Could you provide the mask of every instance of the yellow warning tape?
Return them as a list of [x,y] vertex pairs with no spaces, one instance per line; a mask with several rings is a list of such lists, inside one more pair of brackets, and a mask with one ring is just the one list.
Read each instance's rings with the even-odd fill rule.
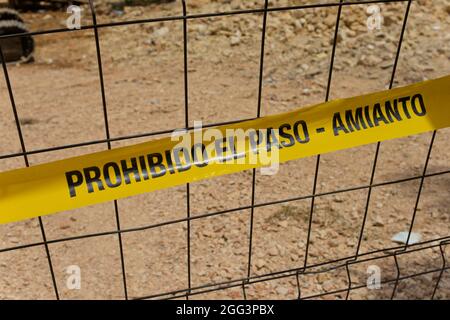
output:
[[213,128],[193,131],[158,140],[72,158],[11,171],[0,173],[0,223],[6,223],[113,200],[199,180],[313,155],[411,135],[450,126],[450,75],[442,78],[399,88],[351,98],[337,100],[285,113]]

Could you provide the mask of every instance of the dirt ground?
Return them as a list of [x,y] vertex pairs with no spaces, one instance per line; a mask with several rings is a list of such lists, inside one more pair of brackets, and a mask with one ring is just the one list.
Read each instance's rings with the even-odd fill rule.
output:
[[[35,63],[8,66],[27,151],[106,138],[93,30],[78,31],[35,36],[36,46]],[[111,136],[116,137],[184,127],[183,37],[181,21],[168,21],[99,29],[107,105]],[[205,124],[256,117],[257,105],[262,13],[188,20],[189,120],[201,120]],[[267,22],[262,99],[262,115],[277,113],[324,101],[337,11],[336,6],[301,10],[269,12]],[[384,21],[380,30],[367,30],[367,5],[343,6],[330,93],[330,100],[384,89],[388,87],[407,2],[379,4]],[[159,294],[187,288],[187,226],[184,222],[122,235],[128,296],[132,298]],[[61,299],[124,299],[118,235],[105,236],[53,243],[48,246]],[[250,210],[246,209],[191,221],[191,283],[193,287],[247,277],[250,218]],[[450,0],[419,0],[412,3],[394,83],[399,86],[450,74]],[[303,267],[311,198],[284,203],[257,207],[254,216],[251,276]],[[0,299],[55,299],[44,245],[17,250],[5,249],[43,241],[38,219],[0,226]],[[308,264],[314,265],[354,255],[367,199],[367,188],[337,194],[317,196],[315,200]],[[391,241],[392,235],[409,229],[420,180],[412,180],[373,188],[360,254],[399,245]],[[118,201],[121,229],[139,227],[186,217],[186,186],[180,186]],[[369,184],[376,144],[322,155],[316,190],[318,194]],[[193,216],[251,205],[252,172],[248,171],[193,183],[190,187],[190,209]],[[375,177],[375,184],[422,175],[432,133],[382,142]],[[450,174],[442,174],[425,178],[413,231],[419,233],[424,241],[450,236]],[[275,176],[257,175],[255,202],[259,204],[312,194],[316,157],[286,162]],[[117,230],[113,203],[107,203],[42,217],[47,240]],[[416,277],[400,281],[395,298],[401,299],[430,298],[439,273],[442,261],[438,247],[398,256],[401,276],[422,273]],[[332,271],[300,274],[299,283],[303,297],[348,288],[347,270],[342,266]],[[99,6],[98,23],[181,15],[181,3],[177,2],[143,7],[125,7],[124,14]],[[0,79],[0,100],[1,156],[21,151],[5,81]],[[296,276],[246,285],[245,292],[248,299],[268,298],[281,299],[296,298],[298,293]],[[264,1],[188,0],[188,14],[194,14],[263,7]],[[395,278],[397,273],[393,256],[381,254],[378,260],[351,265],[350,272],[353,286],[366,283],[368,265],[381,267],[382,281]],[[450,170],[450,129],[438,130],[427,170],[428,174]],[[64,12],[23,13],[24,20],[32,31],[63,28],[68,15]],[[106,149],[105,143],[29,155],[31,165]],[[351,291],[349,299],[389,298],[393,287],[391,282],[378,290],[360,289]],[[196,299],[243,299],[243,288],[238,287],[191,296]],[[66,285],[70,265],[81,267],[81,290],[69,290]],[[435,298],[450,298],[450,274],[444,272]],[[0,171],[24,167],[23,157],[0,160]],[[281,6],[328,1],[294,1],[270,0],[270,6]],[[162,136],[113,142],[114,148]],[[88,8],[83,8],[83,25],[91,23]],[[325,296],[320,299],[344,299],[346,292]],[[449,248],[444,248],[445,257],[449,259]]]

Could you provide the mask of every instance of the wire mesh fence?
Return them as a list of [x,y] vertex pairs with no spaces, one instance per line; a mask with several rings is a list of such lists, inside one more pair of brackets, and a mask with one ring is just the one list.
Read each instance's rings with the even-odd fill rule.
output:
[[[429,295],[422,298],[435,298],[445,273],[448,268],[446,250],[450,240],[450,235],[442,236],[411,244],[410,239],[418,213],[425,179],[450,174],[448,167],[440,171],[429,172],[428,167],[437,132],[433,132],[427,150],[421,174],[398,179],[376,182],[375,177],[378,166],[381,143],[377,143],[374,154],[364,155],[372,159],[368,169],[370,178],[368,183],[334,190],[318,191],[318,178],[321,167],[321,156],[316,156],[313,182],[309,194],[265,202],[256,202],[256,168],[251,171],[250,201],[248,205],[196,214],[192,214],[191,206],[193,194],[189,183],[184,190],[186,211],[183,218],[166,220],[137,227],[122,228],[120,206],[114,201],[115,230],[89,233],[75,236],[49,239],[42,218],[38,218],[41,240],[33,243],[1,248],[0,254],[36,247],[45,249],[55,299],[60,299],[60,294],[50,245],[84,239],[94,240],[99,237],[110,236],[117,238],[123,296],[124,299],[194,298],[199,295],[230,289],[239,291],[238,297],[247,299],[250,288],[260,283],[288,279],[296,283],[296,299],[308,299],[334,297],[349,298],[352,292],[367,288],[366,278],[354,275],[354,270],[374,261],[390,261],[393,273],[382,280],[381,284],[389,285],[389,292],[385,298],[396,298],[399,284],[409,279],[434,274],[436,279],[427,284],[430,289]],[[257,105],[252,119],[261,117],[268,15],[275,12],[305,10],[317,8],[337,8],[325,85],[325,101],[329,101],[343,7],[385,3],[405,3],[400,32],[390,73],[389,89],[395,85],[396,69],[401,56],[401,51],[412,0],[374,1],[338,1],[281,7],[270,6],[269,0],[265,0],[261,8],[236,10],[223,12],[189,14],[185,1],[179,1],[182,15],[102,23],[98,23],[94,3],[90,0],[89,6],[92,19],[91,24],[82,26],[80,30],[92,30],[94,35],[98,81],[100,85],[104,131],[104,138],[43,148],[28,149],[23,135],[21,117],[16,106],[16,94],[9,76],[9,67],[2,57],[2,65],[4,77],[22,151],[0,155],[0,159],[22,158],[26,167],[30,165],[30,155],[66,150],[91,145],[104,145],[111,150],[113,142],[152,137],[170,133],[177,128],[129,135],[111,136],[107,97],[108,93],[105,84],[102,57],[106,48],[101,46],[99,31],[103,29],[122,26],[177,21],[182,22],[182,51],[183,81],[184,127],[188,130],[194,129],[191,125],[189,91],[190,70],[189,66],[188,33],[189,23],[196,19],[257,14],[261,15],[259,66],[251,75],[258,78]],[[127,260],[124,253],[127,249],[123,239],[124,235],[147,230],[163,229],[168,226],[183,226],[186,232],[185,244],[186,255],[182,264],[185,268],[186,287],[174,290],[163,290],[147,295],[130,295],[127,280]],[[247,238],[245,277],[216,280],[195,285],[192,280],[192,226],[196,221],[237,213],[248,209],[249,215]],[[298,202],[307,200],[308,214],[305,222],[307,229],[303,252],[304,260],[294,268],[286,268],[278,271],[255,274],[252,267],[256,264],[254,249],[255,218],[259,208]],[[313,223],[318,202],[322,198],[356,191],[364,193],[364,205],[358,214],[360,223],[351,254],[341,255],[322,261],[310,262],[311,246],[314,233],[318,232]],[[409,182],[417,182],[417,191],[414,197],[413,209],[410,213],[405,244],[396,246],[385,246],[376,250],[362,251],[361,247],[365,235],[370,207],[373,202],[373,194],[377,189]],[[340,281],[340,288],[320,293],[305,293],[304,283],[306,278],[337,271],[336,283]],[[402,258],[422,252],[426,256],[436,255],[441,264],[425,270],[409,269],[409,263],[402,263]],[[67,27],[47,30],[39,30],[23,34],[3,35],[0,39],[71,32]],[[237,119],[220,123],[208,123],[203,127],[212,127],[222,124],[243,121]],[[4,49],[0,48],[1,58]]]

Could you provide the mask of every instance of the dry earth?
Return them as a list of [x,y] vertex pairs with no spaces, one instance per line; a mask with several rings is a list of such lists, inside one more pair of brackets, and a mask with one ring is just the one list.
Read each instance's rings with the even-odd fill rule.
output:
[[[35,36],[37,48],[34,64],[8,65],[27,151],[105,138],[105,132],[93,30]],[[111,136],[115,137],[184,127],[184,104],[182,22],[178,20],[99,29]],[[189,84],[189,119],[211,123],[256,117],[262,13],[188,20]],[[272,114],[324,101],[337,7],[268,13],[262,98],[262,115]],[[366,6],[343,6],[330,93],[332,99],[381,90],[388,87],[406,5],[402,3],[379,4],[384,20],[381,30],[368,31]],[[187,228],[185,222],[122,235],[128,295],[138,297],[187,288]],[[64,299],[120,299],[124,298],[118,236],[107,236],[52,243],[49,248],[60,296]],[[192,287],[243,278],[247,275],[250,210],[240,210],[191,222],[191,257]],[[399,86],[450,74],[450,2],[445,0],[420,0],[412,4],[394,83]],[[311,198],[259,207],[254,210],[252,276],[303,267]],[[44,245],[17,250],[5,249],[42,241],[38,219],[0,226],[0,298],[53,299],[54,294]],[[367,197],[367,189],[317,197],[315,202],[308,265],[352,256],[355,252]],[[397,232],[408,230],[420,182],[416,179],[373,189],[360,253],[396,246],[390,239]],[[133,228],[186,217],[186,187],[182,186],[118,201],[121,229]],[[368,184],[376,145],[369,145],[321,156],[317,194]],[[192,216],[250,205],[252,176],[250,171],[192,183],[190,193]],[[432,134],[428,133],[382,143],[375,178],[376,183],[417,176],[422,173]],[[423,241],[450,236],[450,175],[426,177],[413,231],[420,233]],[[117,230],[113,202],[42,217],[47,240]],[[257,174],[256,204],[308,195],[312,192],[316,157],[283,163],[278,174],[270,177]],[[299,275],[302,297],[347,288],[348,282],[345,266],[333,271]],[[181,15],[181,6],[178,2],[144,7],[126,7],[123,16],[99,6],[99,23]],[[0,81],[0,125],[2,136],[0,151],[2,155],[21,151],[4,77]],[[297,298],[297,278],[291,277],[247,285],[246,298]],[[440,268],[442,260],[438,247],[398,256],[402,276]],[[400,281],[396,299],[430,298],[439,271]],[[188,14],[194,14],[262,7],[264,1],[193,1],[188,1]],[[446,171],[450,168],[450,129],[437,132],[427,173]],[[350,269],[353,285],[365,284],[367,265],[380,265],[383,280],[397,276],[393,256],[382,256],[379,260],[353,265]],[[32,31],[64,27],[67,14],[62,11],[23,14]],[[35,164],[105,149],[105,143],[30,155],[30,163]],[[351,292],[350,299],[389,298],[393,285],[388,283],[379,290],[360,289]],[[71,265],[81,266],[82,285],[80,290],[68,290],[66,268]],[[192,298],[243,298],[241,287],[197,295]],[[0,160],[0,171],[24,167],[23,157]],[[450,274],[444,273],[436,298],[450,298]],[[271,1],[269,6],[280,6],[328,1]],[[114,148],[150,138],[113,142]],[[83,9],[83,25],[91,23],[87,8]],[[321,298],[343,299],[345,292]]]

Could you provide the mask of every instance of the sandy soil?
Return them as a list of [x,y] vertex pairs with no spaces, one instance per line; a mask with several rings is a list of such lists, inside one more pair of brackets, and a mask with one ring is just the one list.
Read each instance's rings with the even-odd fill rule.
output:
[[[35,36],[37,49],[34,63],[8,66],[27,151],[105,138],[105,133],[93,30]],[[111,136],[115,137],[184,127],[182,22],[173,21],[99,29]],[[189,120],[202,120],[204,124],[255,117],[257,109],[258,81],[262,14],[188,20],[189,56]],[[262,100],[262,115],[272,114],[324,101],[337,8],[326,8],[268,13]],[[367,31],[366,5],[343,7],[330,98],[335,99],[384,89],[388,87],[406,3],[379,5],[385,18],[381,31]],[[187,223],[177,223],[143,231],[126,233],[122,236],[128,294],[130,298],[157,294],[187,288]],[[49,248],[60,296],[64,299],[122,299],[124,295],[118,236],[107,236],[52,243]],[[247,277],[250,210],[238,210],[222,215],[191,221],[191,279],[193,287]],[[399,86],[450,74],[450,4],[447,0],[434,1],[420,0],[412,4],[394,85]],[[303,267],[311,198],[285,203],[258,207],[254,210],[252,276]],[[19,250],[4,249],[43,241],[38,219],[0,226],[0,298],[54,299],[54,294],[44,245]],[[313,265],[354,255],[367,199],[367,189],[316,197],[308,262]],[[360,254],[395,246],[391,239],[395,233],[408,230],[420,183],[418,179],[373,188]],[[118,201],[121,229],[134,228],[186,217],[186,187],[182,186]],[[375,150],[374,144],[321,156],[317,188],[318,194],[368,184]],[[251,205],[251,170],[191,184],[191,216]],[[432,133],[382,142],[374,183],[419,176],[422,172]],[[422,242],[450,235],[450,175],[426,177],[413,231],[422,234]],[[282,164],[278,174],[270,177],[257,174],[256,204],[312,194],[316,157],[311,157]],[[42,217],[47,239],[51,240],[117,229],[113,202]],[[299,275],[302,297],[348,288],[348,282],[345,266],[332,271]],[[0,155],[21,152],[4,78],[0,82],[0,125],[2,136]],[[297,298],[297,277],[290,277],[247,285],[246,298]],[[398,256],[402,276],[441,268],[442,256],[437,247]],[[125,14],[120,16],[100,9],[99,23],[181,14],[179,2],[157,6],[125,8]],[[395,298],[411,299],[431,297],[439,271],[400,281]],[[447,171],[450,167],[450,129],[437,132],[427,173]],[[374,263],[382,269],[382,280],[395,279],[396,271],[393,256],[382,254],[378,260],[351,265],[352,285],[365,284],[367,266]],[[263,1],[225,1],[188,1],[188,12],[193,14],[263,6]],[[23,14],[31,30],[62,28],[67,15],[61,11]],[[105,143],[30,155],[30,163],[35,164],[106,149]],[[360,289],[350,292],[351,299],[389,298],[393,287],[392,282],[377,290]],[[71,265],[81,266],[82,285],[80,290],[68,290],[66,268]],[[197,295],[191,298],[243,298],[243,289],[239,287]],[[435,298],[450,298],[450,276],[445,272]],[[24,167],[23,157],[0,160],[0,171]],[[114,147],[150,139],[145,138],[114,142]],[[301,1],[274,1],[270,5],[287,5]],[[321,298],[343,299],[345,292]],[[84,9],[83,24],[89,23],[90,15]]]

